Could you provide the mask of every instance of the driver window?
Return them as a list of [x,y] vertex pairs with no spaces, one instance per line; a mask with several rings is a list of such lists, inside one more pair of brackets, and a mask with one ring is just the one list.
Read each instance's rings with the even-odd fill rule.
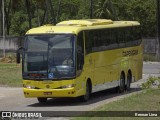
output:
[[84,43],[83,36],[83,32],[81,32],[78,34],[77,41],[77,75],[79,73],[80,74],[83,67],[84,61]]

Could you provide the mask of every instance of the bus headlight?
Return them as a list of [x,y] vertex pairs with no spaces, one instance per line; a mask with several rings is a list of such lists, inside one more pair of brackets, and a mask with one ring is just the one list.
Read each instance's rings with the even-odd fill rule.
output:
[[36,87],[29,85],[23,85],[24,88],[30,89],[34,89]]
[[75,84],[70,84],[68,85],[62,86],[62,89],[75,87]]

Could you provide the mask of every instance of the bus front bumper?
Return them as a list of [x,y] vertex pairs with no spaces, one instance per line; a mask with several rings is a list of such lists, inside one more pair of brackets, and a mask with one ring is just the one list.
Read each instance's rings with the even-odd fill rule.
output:
[[24,95],[26,98],[35,97],[44,97],[48,98],[57,97],[76,97],[80,95],[77,95],[75,90],[74,88],[60,89],[32,89],[24,88],[23,91],[24,91]]

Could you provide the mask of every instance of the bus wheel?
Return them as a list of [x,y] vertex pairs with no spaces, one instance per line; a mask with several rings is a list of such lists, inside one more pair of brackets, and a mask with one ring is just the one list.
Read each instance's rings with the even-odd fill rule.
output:
[[127,76],[127,80],[126,89],[128,92],[130,90],[130,86],[132,78],[131,72],[128,72]]
[[91,92],[90,89],[89,81],[88,83],[87,81],[86,86],[86,90],[85,88],[86,92],[85,90],[85,95],[81,96],[81,101],[85,102],[89,100]]
[[119,94],[120,93],[124,92],[125,88],[125,76],[122,72],[121,74],[120,79],[120,85],[118,89]]
[[47,102],[47,98],[38,98],[36,99],[40,102],[38,103],[43,103]]

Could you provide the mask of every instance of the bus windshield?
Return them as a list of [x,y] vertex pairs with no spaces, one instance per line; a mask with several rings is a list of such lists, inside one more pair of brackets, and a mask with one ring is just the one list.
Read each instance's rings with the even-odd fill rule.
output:
[[75,77],[75,36],[70,34],[56,34],[54,35],[34,35],[26,36],[25,44],[25,48],[23,66],[23,78],[26,79],[62,79],[71,78]]

